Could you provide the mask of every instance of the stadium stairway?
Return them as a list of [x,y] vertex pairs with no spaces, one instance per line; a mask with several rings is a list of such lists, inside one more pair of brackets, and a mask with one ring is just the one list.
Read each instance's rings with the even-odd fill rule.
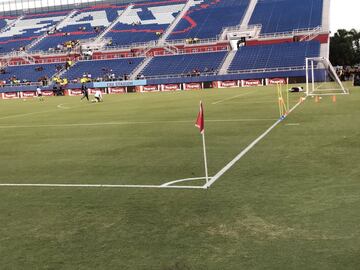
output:
[[258,2],[258,0],[251,0],[245,13],[240,24],[241,26],[245,26],[245,27],[249,25],[249,22],[256,6]]
[[131,80],[133,80],[137,78],[148,65],[152,60],[155,57],[146,57],[137,67],[137,68],[132,71],[129,77],[130,77]]
[[231,51],[229,51],[222,64],[219,70],[219,75],[223,75],[227,74],[227,72],[237,52],[238,51],[233,50]]
[[169,26],[165,31],[161,37],[158,42],[159,44],[163,44],[166,40],[168,37],[176,27],[177,25],[180,21],[183,18],[190,8],[191,7],[195,5],[195,0],[188,0],[182,11],[179,13],[175,19]]
[[132,8],[135,5],[131,4],[127,6],[125,10],[123,10],[115,20],[96,38],[95,43],[101,41],[118,23],[121,19],[122,17],[127,16],[127,15]]

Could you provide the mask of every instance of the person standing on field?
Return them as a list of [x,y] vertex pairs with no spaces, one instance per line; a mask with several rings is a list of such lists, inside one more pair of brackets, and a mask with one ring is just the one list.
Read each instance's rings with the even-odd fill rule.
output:
[[80,99],[83,100],[85,98],[89,101],[88,89],[87,88],[85,84],[82,84],[81,90],[83,95],[84,96]]
[[42,91],[39,85],[36,90],[37,96],[39,100],[40,101],[44,101]]

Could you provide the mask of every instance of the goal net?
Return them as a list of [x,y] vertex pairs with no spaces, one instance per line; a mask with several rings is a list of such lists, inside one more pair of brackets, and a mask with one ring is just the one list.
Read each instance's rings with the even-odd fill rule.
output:
[[348,90],[344,88],[344,87],[337,74],[334,68],[328,59],[324,57],[318,57],[316,58],[306,58],[306,94],[309,96],[330,95],[349,94]]

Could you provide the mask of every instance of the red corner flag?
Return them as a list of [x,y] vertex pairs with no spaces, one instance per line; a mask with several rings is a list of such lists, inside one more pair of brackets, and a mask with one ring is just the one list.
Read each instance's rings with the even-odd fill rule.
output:
[[200,108],[197,118],[195,125],[195,126],[199,128],[201,134],[204,134],[204,112],[202,103],[200,100]]

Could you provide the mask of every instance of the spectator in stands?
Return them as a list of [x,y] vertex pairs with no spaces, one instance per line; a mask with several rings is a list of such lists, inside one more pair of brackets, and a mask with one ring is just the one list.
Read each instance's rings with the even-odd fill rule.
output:
[[6,69],[3,67],[1,67],[0,70],[0,74],[6,74]]
[[65,69],[68,70],[70,69],[73,64],[72,60],[70,59],[68,59],[65,64]]
[[40,72],[44,70],[43,66],[37,66],[39,67],[35,67],[35,71]]

